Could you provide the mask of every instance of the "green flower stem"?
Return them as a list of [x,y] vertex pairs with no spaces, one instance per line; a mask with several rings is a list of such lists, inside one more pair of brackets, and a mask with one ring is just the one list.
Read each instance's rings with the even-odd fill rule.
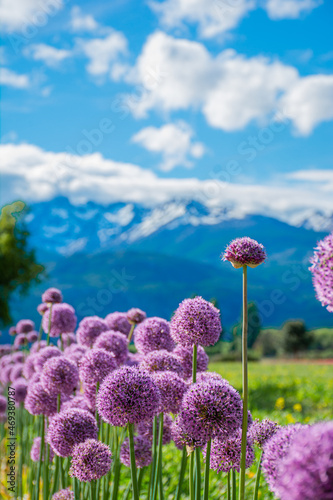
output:
[[21,479],[19,482],[19,497],[22,498],[23,496],[23,489],[22,491],[23,485],[22,479],[23,477],[23,472],[22,474],[23,469],[24,447],[24,439],[23,434],[24,430],[23,419],[23,403],[20,403],[19,408],[18,414],[19,432],[20,451],[19,468],[19,476]]
[[140,494],[141,488],[143,477],[147,468],[148,467],[144,467],[140,469],[138,473],[138,488]]
[[189,482],[189,486],[190,500],[195,500],[194,484],[193,480],[194,470],[194,452],[192,451],[190,455],[190,467]]
[[193,345],[193,354],[192,371],[192,382],[195,383],[196,381],[197,362],[197,345]]
[[200,448],[197,447],[195,450],[196,466],[196,485],[195,492],[196,500],[200,500],[201,498],[201,469],[200,452]]
[[184,446],[183,449],[181,463],[179,478],[179,480],[175,497],[175,500],[180,500],[182,485],[184,478],[186,468],[187,460],[187,453],[186,446]]
[[157,416],[154,416],[153,425],[153,447],[152,445],[153,451],[153,458],[151,467],[151,471],[148,490],[148,500],[152,498],[154,484],[155,476],[156,461],[157,447]]
[[232,484],[232,500],[236,500],[237,496],[237,491],[236,478],[236,474],[234,469],[231,470]]
[[40,454],[38,468],[37,472],[36,491],[36,500],[39,500],[40,482],[40,478],[41,474],[42,464],[44,449],[45,429],[45,417],[43,414],[42,419],[41,442],[40,449]]
[[64,351],[64,347],[62,334],[60,334],[61,346],[61,351]]
[[247,290],[247,267],[245,264],[243,267],[243,314],[242,337],[242,363],[243,403],[242,433],[241,446],[241,459],[240,470],[239,493],[239,500],[245,500],[245,480],[246,458],[247,431],[248,421],[248,377],[247,354],[247,342],[248,320]]
[[257,470],[256,475],[255,488],[254,493],[253,500],[258,500],[258,496],[260,483],[261,470],[262,452],[261,450],[260,455]]
[[51,327],[52,311],[52,303],[50,304],[49,313],[48,329],[47,340],[47,347],[50,343],[50,335]]
[[90,500],[97,500],[96,495],[96,481],[94,480],[92,480],[90,484]]
[[227,500],[231,500],[231,485],[230,470],[227,475]]
[[157,488],[160,476],[160,471],[162,468],[162,457],[163,435],[163,412],[161,412],[159,416],[159,434],[158,445],[157,458],[155,471],[154,478],[154,484],[152,500],[155,500],[157,496]]
[[[200,455],[200,449],[198,448],[191,454],[192,460],[194,460],[193,454],[195,453],[196,471],[196,479],[195,483],[196,487],[196,492],[192,493],[196,496],[196,500],[200,500],[201,492],[201,478]],[[194,383],[196,382],[197,362],[197,345],[194,344],[193,347],[192,373],[192,382]],[[192,468],[190,467],[190,486],[192,483],[192,490],[194,486],[194,463]],[[190,465],[191,467],[191,459],[190,461]]]
[[208,500],[209,496],[209,482],[210,464],[211,444],[211,440],[209,440],[207,444],[206,453],[205,475],[204,486],[204,500]]
[[128,337],[128,344],[130,343],[134,332],[135,324],[132,324],[131,327]]
[[42,338],[43,328],[42,324],[42,320],[41,319],[39,331],[38,342],[38,346],[37,350],[38,352],[40,348],[39,344]]
[[133,496],[133,500],[139,500],[139,496],[137,479],[136,466],[135,458],[134,443],[134,425],[129,423],[128,426],[129,441],[130,447],[130,454],[131,470],[132,486]]
[[49,444],[45,442],[44,447],[45,447],[44,458],[43,482],[43,498],[44,500],[48,500],[49,498],[49,463],[50,453]]

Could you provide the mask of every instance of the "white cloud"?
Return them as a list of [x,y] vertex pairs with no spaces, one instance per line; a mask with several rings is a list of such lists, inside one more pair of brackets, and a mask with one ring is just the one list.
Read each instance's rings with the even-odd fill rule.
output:
[[164,203],[179,204],[179,212],[185,201],[195,200],[207,206],[210,211],[211,224],[222,219],[227,209],[229,217],[241,217],[251,214],[261,214],[277,218],[291,224],[302,224],[305,219],[315,218],[313,223],[322,228],[323,221],[332,216],[332,190],[327,190],[326,183],[304,184],[303,180],[291,182],[288,175],[283,185],[246,185],[237,182],[237,177],[230,183],[213,180],[199,180],[195,178],[160,178],[150,171],[136,165],[117,162],[103,158],[99,153],[81,157],[64,153],[47,152],[34,145],[24,144],[17,145],[7,144],[0,146],[3,203],[10,202],[16,199],[22,199],[28,202],[47,200],[59,195],[67,196],[73,204],[83,204],[90,200],[107,205],[113,202],[140,203],[149,207],[159,206]]
[[52,67],[56,67],[62,62],[72,56],[72,52],[68,50],[55,48],[55,47],[44,44],[34,44],[29,47],[25,52],[26,54],[31,56],[35,60],[44,62],[47,66]]
[[20,29],[23,30],[25,26],[30,25],[38,27],[40,26],[51,17],[55,15],[59,10],[63,8],[64,0],[0,0],[0,18],[1,26],[6,30],[10,32]]
[[232,29],[236,27],[249,11],[255,8],[256,0],[237,0],[239,1],[213,0],[209,1],[205,0],[167,0],[163,2],[150,2],[150,6],[159,17],[162,25],[167,28],[179,27],[184,28],[184,23],[194,24],[198,24],[200,36],[204,38],[211,38]]
[[135,117],[146,117],[151,109],[167,112],[192,108],[201,111],[210,125],[228,131],[241,130],[253,121],[263,124],[273,117],[278,110],[287,114],[300,134],[308,134],[321,121],[330,119],[333,100],[331,93],[331,76],[318,75],[301,78],[297,70],[276,60],[270,60],[260,56],[247,58],[231,50],[225,50],[214,58],[202,44],[184,39],[176,39],[162,32],[156,32],[148,38],[133,68],[125,71],[123,78],[129,83],[139,85],[143,90],[138,99],[127,98],[127,103]]
[[292,86],[281,100],[281,104],[285,115],[291,119],[298,132],[303,135],[309,135],[316,126],[322,122],[332,120],[333,118],[333,75],[312,75],[300,79]]
[[299,18],[302,14],[311,12],[314,9],[323,3],[322,0],[267,0],[265,8],[270,18],[274,20],[287,19],[295,19]]
[[114,63],[116,62],[120,55],[127,53],[127,40],[121,32],[113,31],[110,34],[103,38],[97,38],[89,40],[79,40],[78,42],[79,48],[86,56],[90,61],[87,66],[87,71],[94,76],[99,77],[107,75],[112,69]]
[[71,11],[71,17],[70,24],[72,31],[77,32],[93,32],[99,29],[100,27],[96,20],[92,16],[88,14],[84,14],[79,6],[74,6]]
[[140,145],[149,151],[162,154],[163,160],[159,167],[165,171],[169,171],[177,166],[192,167],[193,165],[191,158],[201,158],[205,151],[204,145],[199,142],[192,142],[193,131],[189,125],[181,121],[175,124],[166,124],[160,128],[152,127],[148,127],[141,130],[132,137],[132,141]]
[[0,68],[0,83],[5,86],[8,86],[20,89],[28,88],[30,85],[30,80],[28,75],[24,74],[18,74],[11,70],[7,68]]

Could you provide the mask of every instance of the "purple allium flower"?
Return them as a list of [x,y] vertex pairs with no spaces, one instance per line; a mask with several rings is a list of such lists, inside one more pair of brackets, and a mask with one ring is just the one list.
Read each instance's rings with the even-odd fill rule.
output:
[[131,324],[129,322],[127,318],[127,313],[115,312],[114,313],[108,314],[105,319],[105,323],[106,322],[108,326],[108,330],[118,331],[127,336],[128,336],[129,333],[131,328]]
[[262,468],[263,473],[271,491],[279,497],[279,484],[280,480],[279,473],[279,467],[281,462],[287,454],[294,437],[304,426],[300,424],[294,424],[283,427],[274,434],[265,444],[263,449]]
[[154,380],[160,391],[161,399],[160,412],[178,414],[182,400],[185,393],[188,389],[188,386],[186,382],[174,372],[167,371],[165,372],[157,372],[152,375]]
[[16,335],[17,331],[16,333],[16,327],[13,326],[9,328],[9,335],[13,336]]
[[43,414],[47,416],[53,415],[57,410],[57,395],[47,393],[44,389],[40,382],[36,382],[28,385],[28,389],[24,404],[25,408],[30,414],[35,415]]
[[38,339],[38,333],[36,331],[32,331],[27,334],[27,338],[29,343],[33,343],[37,341]]
[[131,308],[127,313],[127,320],[132,324],[138,324],[145,320],[146,318],[146,313],[140,309],[138,308]]
[[44,365],[41,375],[41,383],[45,391],[51,394],[56,394],[61,393],[69,396],[79,384],[79,373],[76,364],[63,356],[58,357],[54,357],[48,360]]
[[[35,438],[34,438],[30,453],[30,455],[31,459],[35,462],[39,462],[40,458],[41,437],[37,437]],[[54,452],[50,447],[49,456],[49,460],[52,461],[54,456]],[[46,452],[46,443],[45,443],[43,451],[42,460],[43,462]]]
[[1,369],[0,376],[0,382],[5,386],[10,382],[10,378],[12,369],[13,369],[14,365],[10,363],[11,364],[7,364]]
[[7,420],[7,416],[6,413],[2,414],[1,412],[0,414],[0,423],[4,424],[4,422],[5,424]]
[[123,367],[111,373],[104,381],[97,396],[97,409],[102,419],[112,425],[119,426],[124,426],[130,423],[136,424],[143,420],[151,419],[157,414],[160,403],[160,391],[150,375],[131,367]]
[[[50,337],[57,337],[61,334],[65,332],[71,332],[75,330],[77,322],[77,317],[76,317],[74,308],[70,305],[66,303],[56,303],[52,305]],[[48,334],[49,322],[50,308],[44,314],[42,320],[42,324],[44,332]]]
[[268,419],[264,419],[260,422],[257,418],[253,423],[250,428],[249,433],[253,441],[261,447],[281,428],[277,423]]
[[85,398],[83,394],[78,394],[78,395],[64,402],[61,406],[61,411],[63,411],[76,408],[88,411],[91,411],[90,407],[89,407],[87,399]]
[[113,354],[116,361],[119,366],[125,362],[128,356],[128,340],[122,333],[114,331],[106,331],[100,335],[94,343],[93,347],[106,350]]
[[22,377],[23,373],[23,367],[24,367],[23,363],[15,363],[10,373],[10,381],[13,382],[18,379]]
[[84,398],[86,399],[88,407],[91,412],[95,413],[96,409],[96,404],[97,388],[97,384],[85,384],[84,387]]
[[52,500],[73,500],[75,499],[74,494],[75,493],[68,488],[67,488],[59,491],[52,496]]
[[36,372],[41,371],[43,368],[45,363],[50,359],[54,357],[58,357],[63,356],[61,352],[57,347],[53,346],[48,346],[36,353],[34,360],[34,368]]
[[[178,344],[172,353],[177,356],[181,363],[183,368],[184,373],[184,377],[187,378],[192,377],[193,355],[193,348],[184,346],[180,344]],[[201,346],[198,346],[197,353],[197,372],[203,372],[208,369],[209,357]]]
[[171,335],[175,342],[187,346],[199,345],[204,346],[214,345],[219,340],[222,329],[219,310],[211,303],[205,300],[201,297],[196,297],[192,299],[186,299],[180,304],[171,320]]
[[[153,420],[148,421],[143,421],[138,424],[137,427],[138,434],[151,443],[153,439]],[[166,413],[163,418],[163,438],[162,442],[164,446],[172,440],[171,429],[173,422],[172,418]],[[159,420],[157,420],[157,434],[159,429]]]
[[18,349],[22,346],[24,346],[28,344],[28,339],[25,333],[19,333],[21,334],[17,334],[14,341],[14,349]]
[[62,457],[66,457],[72,454],[74,446],[87,440],[88,439],[97,439],[98,429],[96,421],[93,415],[87,411],[79,409],[70,409],[61,412],[53,417],[50,423],[48,431],[47,440],[56,454]]
[[[238,472],[240,471],[241,451],[241,440],[242,432],[240,428],[231,436],[227,438],[215,438],[212,442],[210,464],[210,468],[215,470],[218,472],[228,472],[232,469]],[[255,457],[254,453],[253,442],[249,436],[247,437],[246,456],[246,468],[249,468],[253,464]],[[206,448],[203,448],[203,454],[206,458]]]
[[112,455],[109,446],[101,442],[94,439],[89,439],[76,445],[73,450],[71,466],[69,474],[75,477],[81,481],[91,482],[93,480],[97,480],[108,473],[111,467],[112,459]]
[[28,385],[29,386],[33,385],[35,383],[40,382],[40,378],[41,372],[35,372],[31,377],[29,380]]
[[151,351],[142,361],[139,366],[140,370],[149,372],[168,371],[174,372],[183,377],[183,368],[180,359],[175,355],[165,350]]
[[88,351],[85,355],[80,361],[79,372],[80,380],[86,385],[95,385],[102,382],[109,373],[119,367],[112,353],[108,352],[103,349],[93,349]]
[[26,397],[28,385],[26,380],[23,378],[18,378],[12,383],[12,387],[15,391],[15,402],[18,404],[24,401]]
[[7,401],[5,397],[1,395],[0,396],[0,413],[4,413],[6,411],[7,405]]
[[36,353],[40,351],[45,347],[47,347],[47,342],[45,340],[41,340],[41,341],[33,343],[31,347],[30,348],[30,353]]
[[87,347],[81,345],[75,344],[71,344],[71,345],[65,348],[64,351],[64,356],[69,359],[73,361],[74,361],[77,365],[87,351]]
[[171,428],[171,432],[172,438],[177,448],[181,450],[185,446],[191,450],[197,447],[201,447],[205,445],[206,441],[200,435],[194,437],[189,435],[184,427],[183,423],[178,416],[173,422]]
[[284,459],[280,462],[279,469],[279,483],[278,488],[280,500],[327,500],[333,498],[333,421],[315,424],[306,429],[300,430],[295,436],[287,454]]
[[9,344],[4,344],[0,345],[0,356],[3,356],[9,354],[11,351],[11,345]]
[[[68,333],[62,333],[61,336],[61,340],[60,338],[57,342],[58,347],[61,348],[61,347],[63,343],[64,348],[65,348],[73,344],[76,344],[76,337],[74,333],[70,332]],[[62,343],[61,341],[62,338]]]
[[[210,382],[211,380],[220,381],[220,383],[223,379],[223,377],[219,374],[215,372],[199,372],[201,373],[197,373],[196,380],[197,383],[204,382]],[[189,381],[190,382],[192,381],[192,377]]]
[[63,299],[62,293],[59,289],[50,287],[52,288],[47,289],[42,295],[42,302],[45,303],[61,303]]
[[138,367],[142,361],[144,356],[139,353],[133,353],[129,352],[127,359],[125,362],[125,363],[127,366]]
[[37,306],[37,310],[39,313],[39,314],[43,315],[49,308],[48,304],[42,303]]
[[33,321],[27,319],[25,320],[21,320],[17,323],[16,328],[16,332],[17,334],[21,334],[23,333],[25,334],[30,332],[34,330],[35,329],[35,325]]
[[35,372],[34,364],[35,360],[36,354],[32,353],[26,359],[24,363],[23,370],[23,374],[26,379],[29,380]]
[[136,327],[134,338],[134,343],[138,352],[145,355],[153,351],[160,350],[172,351],[176,345],[171,337],[169,322],[161,318],[155,317],[144,319],[144,321]]
[[234,240],[228,245],[223,255],[221,260],[228,261],[236,268],[240,268],[246,265],[252,268],[256,267],[260,264],[264,262],[267,256],[263,245],[252,239],[248,237],[242,237]]
[[[152,454],[151,443],[142,436],[134,436],[134,453],[136,465],[137,468],[142,468],[149,465],[152,461]],[[120,450],[120,459],[121,463],[127,467],[131,467],[130,460],[130,451],[129,440],[130,439],[126,438],[123,443]]]
[[316,292],[316,296],[323,306],[325,306],[329,312],[333,312],[333,232],[318,243],[318,245],[315,249],[314,256],[309,260],[312,264],[310,270],[312,273],[314,287]]
[[202,439],[206,442],[210,439],[218,436],[225,438],[233,434],[242,425],[242,401],[238,392],[226,381],[217,381],[211,380],[210,382],[193,384],[185,394],[182,402],[180,414],[181,424],[191,439]]
[[84,318],[79,324],[77,332],[77,340],[79,344],[88,347],[92,347],[92,346],[97,338],[101,333],[106,331],[109,329],[105,321],[97,316],[90,316]]
[[24,356],[23,352],[19,351],[18,352],[14,352],[12,355],[12,361],[15,363],[24,363]]

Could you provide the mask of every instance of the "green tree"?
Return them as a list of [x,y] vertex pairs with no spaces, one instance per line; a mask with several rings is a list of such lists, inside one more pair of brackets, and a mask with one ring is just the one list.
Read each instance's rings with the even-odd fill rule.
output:
[[299,352],[307,349],[311,343],[311,335],[307,332],[306,327],[303,321],[287,321],[283,326],[282,330],[283,338],[283,343],[284,349],[286,353],[291,353],[295,355]]
[[[248,305],[248,347],[252,348],[256,341],[259,335],[261,328],[261,321],[259,313],[257,306],[255,302],[249,302]],[[242,314],[241,319],[233,328],[233,335],[235,343],[240,347],[241,345],[240,339],[242,335]]]
[[27,212],[27,207],[23,202],[19,201],[5,206],[1,209],[0,222],[0,267],[1,271],[0,276],[0,320],[3,325],[8,325],[11,321],[11,317],[9,304],[12,293],[17,289],[21,295],[27,293],[31,284],[40,282],[40,274],[43,272],[44,268],[36,262],[34,250],[28,249],[28,240],[29,236],[24,219]]

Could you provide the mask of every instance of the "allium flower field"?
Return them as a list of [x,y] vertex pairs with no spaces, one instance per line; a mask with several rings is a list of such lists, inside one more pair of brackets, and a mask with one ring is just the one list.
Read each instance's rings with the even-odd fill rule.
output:
[[[333,454],[332,385],[328,369],[317,373],[317,380],[301,367],[294,369],[294,378],[285,373],[273,375],[272,368],[247,366],[247,267],[255,268],[267,259],[263,246],[250,238],[238,238],[229,245],[222,257],[235,267],[235,279],[243,280],[243,293],[238,293],[243,305],[242,367],[228,364],[208,367],[209,360],[204,348],[216,344],[222,331],[220,310],[201,297],[185,299],[170,319],[147,317],[144,311],[134,308],[126,312],[111,312],[105,317],[85,317],[78,325],[74,307],[63,302],[61,290],[47,289],[42,297],[42,304],[36,306],[41,315],[41,326],[38,333],[32,320],[22,319],[11,330],[13,343],[0,346],[1,498],[40,500],[90,499],[95,500],[117,499],[178,500],[238,499],[325,500],[333,499]],[[311,262],[317,296],[323,305],[332,311],[332,238],[326,238],[318,247]],[[136,351],[128,350],[132,341]]]

